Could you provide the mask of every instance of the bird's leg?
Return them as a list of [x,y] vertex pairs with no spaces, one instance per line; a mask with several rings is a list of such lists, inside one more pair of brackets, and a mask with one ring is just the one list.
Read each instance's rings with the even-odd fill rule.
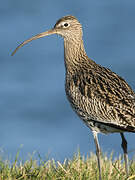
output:
[[98,164],[99,174],[99,180],[103,179],[101,177],[101,164],[100,160],[101,152],[98,140],[97,132],[95,131],[91,131],[93,132],[94,140],[96,147],[96,152]]
[[123,133],[120,133],[122,140],[122,144],[121,145],[123,149],[124,155],[125,167],[127,176],[128,178],[129,172],[128,160],[127,147],[127,142],[125,138]]

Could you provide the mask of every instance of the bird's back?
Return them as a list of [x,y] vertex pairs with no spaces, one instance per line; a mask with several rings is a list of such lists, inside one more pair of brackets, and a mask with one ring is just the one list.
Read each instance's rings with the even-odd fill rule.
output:
[[99,65],[90,59],[86,58],[83,63],[80,63],[80,67],[71,73],[67,72],[66,81],[66,93],[71,105],[75,111],[83,120],[90,128],[100,132],[106,133],[113,132],[122,132],[124,131],[135,132],[135,96],[134,92],[124,79],[123,79],[115,73],[110,70]]

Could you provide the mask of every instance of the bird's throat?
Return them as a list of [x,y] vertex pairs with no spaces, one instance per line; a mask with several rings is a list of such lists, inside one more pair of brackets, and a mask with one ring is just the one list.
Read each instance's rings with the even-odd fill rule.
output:
[[65,63],[66,71],[68,68],[68,72],[73,71],[75,71],[76,67],[78,69],[81,63],[82,60],[83,62],[83,58],[84,60],[86,56],[87,56],[83,45],[83,41],[82,39],[79,41],[75,41],[75,39],[71,40],[64,40],[64,53]]

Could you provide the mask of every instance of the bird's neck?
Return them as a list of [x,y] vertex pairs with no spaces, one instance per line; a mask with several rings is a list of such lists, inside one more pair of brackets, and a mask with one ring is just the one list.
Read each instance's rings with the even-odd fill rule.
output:
[[78,40],[73,39],[67,40],[64,39],[64,52],[65,62],[66,72],[71,73],[75,72],[78,68],[79,69],[82,63],[82,61],[85,61],[87,56],[84,48],[83,41],[82,39]]

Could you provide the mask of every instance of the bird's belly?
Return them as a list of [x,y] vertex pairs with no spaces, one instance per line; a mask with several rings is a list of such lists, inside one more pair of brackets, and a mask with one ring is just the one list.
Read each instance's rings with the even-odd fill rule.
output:
[[103,124],[99,122],[93,121],[95,120],[91,120],[88,122],[87,120],[87,122],[84,120],[83,120],[88,127],[93,131],[95,131],[99,133],[109,134],[110,133],[116,133],[125,132],[121,130],[110,126],[108,125]]
[[88,127],[93,131],[95,131],[99,133],[103,133],[106,134],[111,133],[115,133],[119,132],[117,133],[123,132],[122,130],[112,127],[104,123],[100,122],[100,120],[96,117],[95,117],[91,114],[87,114],[87,112],[84,112],[84,111],[77,108],[71,104],[71,105],[73,109],[80,118],[87,126]]
[[78,87],[73,86],[69,86],[69,84],[66,84],[66,94],[69,101],[73,110],[77,113],[78,116],[86,122],[90,120],[91,119],[95,120],[99,120],[100,117],[99,116],[97,112],[96,105],[94,104],[94,100],[82,95],[79,90]]
[[[67,85],[66,90],[66,94],[68,99],[70,103],[72,108],[76,113],[83,121],[92,131],[95,131],[101,133],[105,133],[105,134],[109,133],[120,132],[120,129],[114,128],[116,127],[111,127],[108,125],[101,122],[107,122],[111,121],[109,119],[105,119],[100,111],[100,109],[98,109],[94,101],[96,100],[92,99],[82,96],[77,87],[70,87],[70,89]],[[121,132],[123,132],[122,130]]]

